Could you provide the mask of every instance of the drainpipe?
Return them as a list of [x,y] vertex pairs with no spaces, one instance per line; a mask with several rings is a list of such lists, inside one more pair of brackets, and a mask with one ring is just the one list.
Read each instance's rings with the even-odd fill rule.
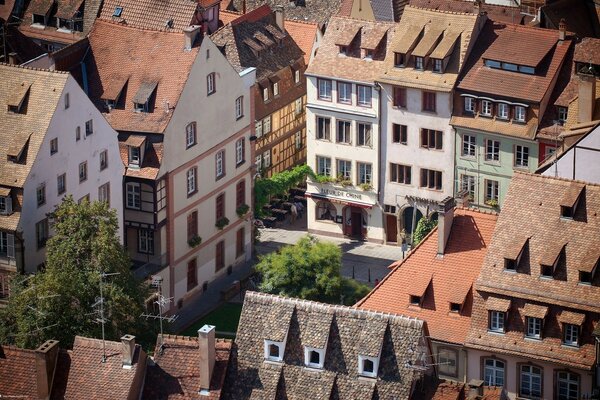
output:
[[[383,202],[381,189],[383,186],[382,178],[383,174],[381,172],[382,169],[380,164],[382,159],[382,143],[381,136],[382,128],[381,130],[382,110],[382,100],[384,93],[383,88],[379,82],[375,82],[374,85],[375,89],[379,92],[378,99],[378,109],[377,130],[378,148],[376,162],[378,176],[377,191],[377,201],[379,204],[381,210],[382,208]],[[382,212],[382,227],[385,227],[385,232],[387,232],[387,227],[385,226],[386,222]],[[384,243],[387,244],[387,236],[388,235],[384,234]]]

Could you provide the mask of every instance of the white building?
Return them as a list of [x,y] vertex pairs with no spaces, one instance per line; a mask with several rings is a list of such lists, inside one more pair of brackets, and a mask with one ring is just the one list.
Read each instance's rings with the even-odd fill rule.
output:
[[383,202],[385,217],[386,242],[410,242],[418,219],[431,214],[436,204],[448,196],[453,196],[455,135],[449,123],[452,112],[452,92],[454,84],[479,31],[481,20],[486,18],[474,13],[458,13],[421,9],[411,6],[406,6],[400,22],[391,35],[391,43],[385,59],[385,64],[378,80],[382,88],[381,122]]
[[45,263],[45,244],[49,234],[47,214],[67,195],[72,195],[75,200],[107,201],[116,211],[121,229],[123,225],[122,190],[122,167],[116,133],[89,99],[72,76],[67,73],[0,65],[0,101],[3,105],[0,115],[0,297],[7,294],[8,274],[16,272],[34,272]]
[[307,70],[307,164],[322,178],[320,182],[308,182],[306,194],[309,198],[307,204],[308,231],[336,237],[347,236],[382,243],[384,239],[382,212],[379,202],[379,194],[381,187],[379,167],[381,154],[379,113],[380,107],[380,89],[374,82],[380,73],[388,47],[389,33],[394,25],[390,23],[363,21],[342,17],[333,17],[329,23],[327,31],[316,57]]

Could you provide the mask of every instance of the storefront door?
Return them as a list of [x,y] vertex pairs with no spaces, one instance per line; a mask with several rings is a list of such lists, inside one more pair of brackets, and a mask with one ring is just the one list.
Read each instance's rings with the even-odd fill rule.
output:
[[397,242],[397,234],[398,230],[397,223],[397,219],[396,215],[390,214],[386,214],[386,238],[387,242]]
[[362,238],[362,214],[360,209],[357,209],[353,207],[351,213],[351,224],[352,228],[351,235],[354,237],[358,238]]

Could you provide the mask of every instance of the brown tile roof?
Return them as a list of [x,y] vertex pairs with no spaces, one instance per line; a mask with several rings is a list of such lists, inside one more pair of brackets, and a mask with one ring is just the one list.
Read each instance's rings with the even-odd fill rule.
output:
[[[600,251],[600,244],[590,239],[600,237],[600,185],[576,182],[585,186],[573,220],[567,220],[560,217],[560,203],[573,185],[573,181],[518,172],[514,173],[481,273],[475,285],[476,292],[473,309],[472,328],[466,341],[469,346],[489,350],[527,356],[588,369],[594,361],[594,343],[591,332],[599,317],[600,290],[597,284],[599,276],[594,277],[594,285],[579,285],[579,271],[591,248],[597,256]],[[549,308],[544,324],[543,341],[523,341],[523,316],[519,310],[526,308],[526,302]],[[487,316],[486,305],[490,298],[511,300],[506,335],[487,334]],[[561,313],[566,311],[586,315],[581,332],[581,346],[577,349],[569,349],[561,345],[562,335],[560,323]],[[504,252],[515,236],[530,236],[529,242],[515,273],[504,271]],[[565,249],[555,268],[554,279],[542,279],[539,261],[548,250],[548,243],[565,243]]]
[[[176,32],[180,32],[185,28],[198,22],[196,14],[198,3],[190,0],[164,0],[160,1],[148,0],[105,0],[100,14],[99,19],[110,21],[118,22],[128,26],[149,29]],[[121,15],[118,18],[113,16],[116,7],[122,7]],[[166,23],[171,20],[171,25]]]
[[[521,24],[527,24],[533,20],[533,16],[521,15],[519,7],[515,7],[483,3],[480,6],[480,10],[486,13],[487,17],[492,20],[498,22]],[[410,0],[409,4],[414,7],[462,13],[473,13],[474,9],[473,2],[461,0]]]
[[[427,370],[423,362],[428,356],[428,348],[424,336],[423,324],[420,320],[390,314],[370,312],[341,306],[319,303],[252,292],[247,292],[222,397],[236,400],[278,398],[301,399],[371,399],[375,391],[382,398],[409,399],[413,385],[420,375],[412,366],[423,366],[423,371]],[[291,308],[292,312],[287,324],[287,337],[282,363],[264,362],[264,340],[271,337],[270,328],[281,321],[281,315],[286,315]],[[316,373],[304,367],[304,347],[308,329],[318,329],[327,339],[323,370]],[[358,378],[358,355],[381,353],[377,380],[363,379]]]
[[[36,158],[57,105],[69,75],[62,72],[54,72],[0,64],[0,118],[0,185],[8,187],[22,187]],[[19,89],[30,84],[29,89],[23,99],[23,106],[24,114],[8,112],[7,103]],[[22,159],[24,163],[15,163],[7,160],[7,156],[15,146],[24,151]]]
[[576,33],[578,37],[597,37],[600,33],[600,28],[598,20],[598,15],[593,4],[589,4],[585,1],[575,0],[559,0],[551,2],[545,3],[540,9],[541,18],[545,27],[554,29],[558,29],[559,24],[561,19],[565,19],[568,30]]
[[600,65],[600,39],[593,38],[589,37],[585,37],[580,42],[576,44],[575,49],[574,57],[573,58],[575,62],[590,63]]
[[[228,0],[222,4],[230,3],[228,7],[222,7],[234,11],[242,12],[242,1],[246,1],[246,10],[248,12],[266,4],[272,9],[277,6],[281,6],[284,8],[285,18],[295,20],[315,22],[321,26],[325,25],[332,15],[336,14],[341,4],[341,0],[304,0],[300,1],[278,0]],[[295,3],[299,3],[298,7]]]
[[[472,285],[478,275],[496,224],[497,215],[456,208],[451,231],[443,258],[437,257],[438,241],[438,232],[437,227],[397,266],[388,274],[374,290],[357,304],[358,308],[385,312],[396,313],[416,317],[425,321],[432,339],[462,344],[470,326],[470,293]],[[422,301],[422,308],[409,305],[409,296],[416,281],[428,281],[432,275],[431,286]],[[450,312],[450,302],[464,303],[460,313]]]
[[285,25],[286,30],[299,47],[304,53],[305,64],[308,65],[317,34],[318,28],[318,24],[311,22],[304,22],[300,21],[286,20]]
[[[330,19],[328,27],[313,63],[308,68],[305,74],[354,80],[360,82],[373,82],[383,72],[383,58],[388,50],[389,34],[394,25],[393,23],[358,20],[347,17],[334,16]],[[373,60],[360,59],[360,49],[364,40],[369,40],[372,32],[377,32],[375,36],[381,38],[381,42]],[[348,40],[349,36],[353,36],[354,40],[349,39],[352,43],[346,56],[339,55],[338,43]],[[387,31],[387,34],[382,34],[382,31]]]
[[103,349],[102,340],[76,336],[74,342],[72,350],[60,354],[57,369],[57,374],[61,374],[55,379],[51,398],[55,400],[64,399],[100,399],[113,400],[135,399],[139,398],[146,366],[146,355],[140,346],[136,344],[131,368],[123,368],[122,342],[105,341],[106,353],[106,362],[102,363]]
[[0,4],[0,19],[6,21],[8,20],[13,10],[15,4],[15,0],[6,0]]
[[[110,88],[113,82],[128,78],[126,88],[119,101],[120,105],[108,113],[104,112],[103,115],[115,130],[122,131],[152,133],[163,133],[173,114],[172,109],[176,106],[198,51],[198,47],[194,47],[191,51],[184,51],[184,33],[161,32],[128,27],[98,19],[89,35],[90,51],[86,59],[90,97],[100,110],[106,111],[106,106],[102,100],[105,85]],[[148,82],[158,83],[150,102],[150,112],[135,112],[133,99],[143,85]],[[166,103],[171,110],[165,111]],[[146,68],[149,64],[153,68]]]
[[[409,87],[447,92],[452,91],[459,73],[463,67],[470,44],[479,17],[471,13],[459,13],[420,8],[408,4],[404,9],[400,24],[396,24],[390,34],[391,42],[387,52],[383,71],[379,78],[382,82]],[[414,69],[414,60],[413,56],[405,68],[394,67],[394,53],[406,53],[413,49],[417,55],[444,54],[449,54],[448,63],[443,73],[435,73],[429,68],[423,71]],[[435,42],[441,35],[441,42]]]
[[36,355],[34,350],[29,350],[0,344],[0,398],[13,398],[38,399],[36,380],[37,373],[36,366]]
[[220,10],[219,13],[220,25],[226,25],[230,23],[241,16],[242,14],[238,12],[235,12],[227,10]]
[[[224,26],[211,35],[211,39],[219,46],[223,46],[225,55],[232,66],[239,72],[251,67],[257,68],[256,77],[257,81],[270,78],[282,69],[293,65],[298,61],[302,59],[304,55],[302,50],[290,35],[283,37],[281,46],[277,44],[277,36],[282,37],[282,32],[276,25],[274,13],[267,6],[263,6],[244,15]],[[258,49],[258,54],[252,49]]]
[[[16,53],[16,64],[20,65],[26,62],[46,53],[46,51],[28,37],[18,30],[18,26],[6,24],[5,28],[8,32],[4,38],[7,49],[7,54],[12,53]],[[3,45],[0,42],[0,54],[3,54],[1,46]],[[0,23],[2,23],[2,19],[0,17]]]
[[129,158],[127,139],[119,142],[119,147],[121,159],[125,168],[124,176],[153,180],[157,178],[162,159],[163,149],[163,142],[155,143],[148,143],[145,148],[145,152],[143,162],[139,168],[129,168],[128,163]]
[[164,335],[164,345],[161,352],[159,342],[155,348],[154,364],[148,367],[143,395],[143,399],[204,399],[219,400],[229,361],[232,344],[230,340],[217,339],[215,346],[215,354],[216,360],[211,381],[209,395],[200,395],[198,391],[200,386],[200,355],[198,338],[180,336]]
[[[554,89],[555,77],[559,72],[571,44],[571,40],[566,40],[562,43],[558,43],[558,35],[557,31],[510,24],[501,24],[488,21],[479,36],[477,44],[468,60],[457,88],[461,90],[482,93],[492,96],[500,96],[535,103],[541,102],[548,92]],[[535,75],[490,68],[484,65],[485,58],[524,65],[537,65]]]

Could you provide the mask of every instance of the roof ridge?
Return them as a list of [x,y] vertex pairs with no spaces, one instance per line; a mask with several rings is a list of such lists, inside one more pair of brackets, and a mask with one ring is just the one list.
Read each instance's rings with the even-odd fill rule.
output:
[[8,350],[18,352],[28,353],[35,354],[37,350],[32,349],[22,348],[15,345],[1,344],[0,343],[0,348],[3,352]]
[[68,75],[71,74],[67,71],[60,71],[41,68],[27,66],[25,65],[10,64],[2,62],[0,62],[0,66],[5,66],[14,68],[18,68],[32,71],[45,72],[51,74],[64,75]]
[[[97,18],[96,22],[104,23],[108,25],[111,25],[120,27],[125,28],[130,30],[134,30],[152,32],[167,34],[171,34],[184,35],[183,31],[169,31],[161,29],[155,29],[143,27],[127,25],[120,22],[111,21],[104,19]],[[94,23],[93,31],[95,29],[96,23]]]
[[579,183],[587,186],[591,186],[600,188],[600,183],[597,183],[580,180],[572,179],[561,177],[557,177],[545,175],[538,174],[522,171],[514,171],[516,176],[520,176],[525,179],[526,177],[536,179],[545,179],[564,182]]
[[289,19],[285,19],[285,22],[288,23],[295,23],[308,25],[313,26],[317,26],[318,28],[318,23],[310,21],[306,21]]
[[347,20],[364,23],[364,24],[375,25],[389,25],[393,28],[397,23],[393,21],[378,21],[366,20],[355,18],[349,16],[337,15],[332,15],[331,19],[336,19]]
[[409,4],[407,4],[404,8],[408,7],[412,8],[416,10],[421,10],[430,12],[435,13],[446,14],[455,15],[468,16],[476,18],[480,15],[470,12],[463,12],[444,10],[433,9],[425,7],[419,7],[415,5]]
[[[558,41],[559,40],[557,30],[547,28],[543,28],[535,26],[527,25],[523,25],[515,23],[509,22],[500,22],[492,20],[488,20],[491,21],[493,25],[494,24],[503,25],[507,27],[522,28],[526,30],[537,30],[542,32],[551,33],[556,35],[556,40]],[[565,41],[570,40],[572,40],[568,38],[565,38]]]

